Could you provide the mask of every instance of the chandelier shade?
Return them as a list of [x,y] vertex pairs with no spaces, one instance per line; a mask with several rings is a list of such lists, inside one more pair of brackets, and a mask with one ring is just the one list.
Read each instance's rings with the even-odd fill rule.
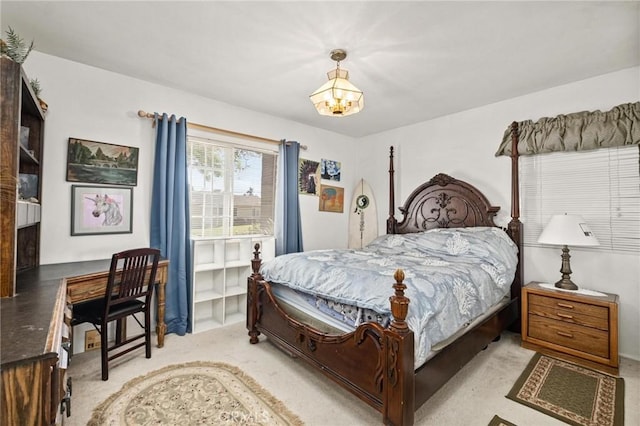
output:
[[354,114],[360,112],[364,107],[364,99],[363,92],[360,90],[349,81],[349,74],[347,70],[340,68],[340,61],[346,58],[346,51],[337,49],[331,52],[331,58],[337,62],[337,68],[327,73],[328,81],[319,88],[310,96],[310,100],[314,105],[319,114],[329,116],[340,117]]

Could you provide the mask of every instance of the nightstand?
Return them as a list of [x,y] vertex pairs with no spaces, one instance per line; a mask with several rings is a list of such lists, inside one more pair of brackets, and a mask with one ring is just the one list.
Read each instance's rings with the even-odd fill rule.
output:
[[522,288],[522,346],[549,355],[565,359],[569,361],[612,374],[618,374],[618,295],[605,293],[603,297],[542,287],[538,282],[531,282]]

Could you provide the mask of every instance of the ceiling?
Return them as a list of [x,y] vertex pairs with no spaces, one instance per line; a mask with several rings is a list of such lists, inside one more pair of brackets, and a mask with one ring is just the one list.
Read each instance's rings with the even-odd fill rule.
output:
[[[444,2],[416,1],[252,1],[67,1],[1,1],[0,8],[3,35],[10,25],[25,41],[35,40],[35,50],[49,54],[301,123],[355,137],[360,137],[450,114],[626,68],[640,65],[640,2],[551,1]],[[307,97],[327,80],[326,72],[336,67],[329,54],[333,48],[345,48],[349,55],[340,65],[349,71],[351,81],[366,94],[363,112],[343,118],[319,116]]]

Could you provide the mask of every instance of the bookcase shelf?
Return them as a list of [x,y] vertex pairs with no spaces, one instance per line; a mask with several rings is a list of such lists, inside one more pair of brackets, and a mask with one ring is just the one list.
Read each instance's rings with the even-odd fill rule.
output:
[[192,333],[197,333],[233,323],[244,321],[246,316],[246,305],[247,279],[251,272],[250,262],[252,258],[255,244],[259,243],[261,247],[261,259],[268,260],[275,256],[275,239],[271,236],[236,236],[238,237],[198,238],[192,239],[193,278],[192,283],[193,291],[192,304]]
[[31,86],[29,79],[21,65],[3,56],[0,60],[0,90],[1,94],[0,143],[0,236],[0,297],[13,297],[22,290],[16,288],[16,276],[22,272],[39,266],[40,248],[40,204],[41,197],[45,115]]

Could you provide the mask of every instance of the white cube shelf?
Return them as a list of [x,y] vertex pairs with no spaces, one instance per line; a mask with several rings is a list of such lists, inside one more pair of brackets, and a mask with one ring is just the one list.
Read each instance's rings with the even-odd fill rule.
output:
[[246,305],[247,279],[252,272],[251,267],[255,243],[260,244],[261,259],[268,260],[275,256],[275,238],[270,236],[238,236],[225,238],[198,238],[192,240],[193,277],[192,284],[192,332],[197,333],[228,324],[244,321],[246,316]]

